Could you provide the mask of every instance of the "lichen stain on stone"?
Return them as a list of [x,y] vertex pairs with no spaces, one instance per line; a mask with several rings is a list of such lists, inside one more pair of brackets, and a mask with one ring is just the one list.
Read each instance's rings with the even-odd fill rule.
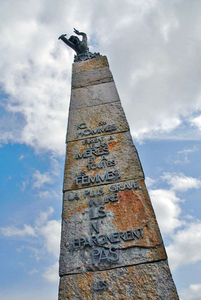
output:
[[86,145],[83,145],[80,149],[79,147],[79,151],[76,151],[76,149],[80,143],[80,141],[76,141],[72,142],[69,142],[68,145],[66,157],[67,157],[65,167],[65,173],[67,174],[71,168],[76,162],[76,156],[75,154],[76,152],[81,153],[87,148]]
[[94,59],[92,59],[77,63],[73,65],[73,73],[82,72],[84,72],[92,69],[96,69],[104,67],[109,67],[108,62],[106,56],[101,56]]
[[[120,191],[118,194],[119,202],[115,203],[116,205],[109,203],[108,204],[106,209],[110,209],[113,210],[115,217],[114,219],[115,223],[115,227],[120,230],[127,230],[132,227],[137,225],[138,226],[139,225],[139,221],[141,222],[144,218],[144,208],[141,200],[139,196],[138,197],[139,192],[127,191]],[[136,217],[137,215],[137,220],[133,217]]]
[[77,280],[78,288],[84,293],[86,297],[90,297],[91,293],[91,289],[93,285],[93,273],[87,273],[87,276],[83,275],[83,277],[82,275],[80,279],[78,276]]
[[[177,295],[176,290],[171,280],[171,275],[166,261],[162,261],[149,264],[150,263],[129,267],[125,267],[98,272],[92,272],[81,274],[65,276],[61,279],[60,292],[60,300],[64,300],[68,299],[73,300],[118,300],[137,300],[144,299],[151,300],[155,299],[172,300],[177,300],[179,299]],[[108,289],[104,291],[95,291],[92,283],[104,278],[108,284]]]
[[113,148],[117,147],[115,146],[118,145],[118,141],[116,140],[117,141],[113,140],[108,143],[108,148],[110,152],[114,149]]
[[123,240],[124,247],[128,247],[133,245],[144,246],[149,247],[154,246],[161,243],[160,235],[158,229],[155,219],[151,211],[147,210],[145,203],[147,201],[141,191],[127,190],[129,191],[119,191],[118,196],[119,201],[115,203],[108,203],[105,207],[105,211],[110,210],[114,212],[115,217],[113,221],[115,227],[119,232],[124,231],[131,230],[135,230],[138,228],[143,228],[143,239],[141,238],[125,242]]

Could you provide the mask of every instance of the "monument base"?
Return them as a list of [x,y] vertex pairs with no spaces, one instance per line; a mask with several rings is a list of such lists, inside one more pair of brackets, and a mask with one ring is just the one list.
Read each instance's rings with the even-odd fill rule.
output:
[[166,300],[175,300],[179,299],[172,278],[167,261],[164,261],[142,264],[134,266],[117,268],[117,269],[86,273],[73,275],[63,276],[60,281],[59,299],[81,300],[98,300],[102,299],[115,300],[131,300],[135,299],[136,300],[140,299],[147,300],[159,299]]

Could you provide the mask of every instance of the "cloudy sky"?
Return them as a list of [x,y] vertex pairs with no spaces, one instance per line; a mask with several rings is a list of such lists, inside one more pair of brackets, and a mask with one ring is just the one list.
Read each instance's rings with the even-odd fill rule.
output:
[[169,258],[170,265],[181,300],[201,300],[201,206],[200,195],[201,187],[200,164],[201,140],[201,17],[201,0],[70,0],[66,1],[40,0],[2,0],[0,4],[1,24],[0,45],[0,115],[1,209],[0,228],[1,255],[0,300],[57,300],[58,282],[58,265],[63,174],[65,149],[65,140],[70,92],[73,51],[57,39],[62,33],[73,34],[73,27],[88,34],[90,50],[107,56],[130,126],[134,142],[138,150],[145,173],[147,184],[163,237]]

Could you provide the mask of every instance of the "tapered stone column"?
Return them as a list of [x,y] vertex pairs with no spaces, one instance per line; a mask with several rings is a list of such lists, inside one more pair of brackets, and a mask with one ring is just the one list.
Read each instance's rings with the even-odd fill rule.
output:
[[179,298],[168,266],[166,253],[155,216],[144,181],[144,175],[138,155],[130,134],[129,128],[107,60],[106,56],[101,56],[85,61],[73,63],[72,87],[67,136],[67,146],[63,192],[64,190],[63,203],[60,265],[60,275],[59,300],[110,299],[161,299],[173,300]]

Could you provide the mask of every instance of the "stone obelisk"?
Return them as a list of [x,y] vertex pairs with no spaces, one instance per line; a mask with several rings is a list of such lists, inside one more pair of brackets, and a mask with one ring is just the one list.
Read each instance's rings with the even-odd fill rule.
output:
[[168,265],[166,253],[155,216],[144,181],[144,175],[137,151],[133,144],[129,128],[108,63],[106,56],[97,55],[93,58],[73,63],[71,97],[67,135],[67,145],[63,192],[62,232],[61,239],[59,300],[123,299],[127,300],[136,299],[154,299],[173,300],[179,299]]

